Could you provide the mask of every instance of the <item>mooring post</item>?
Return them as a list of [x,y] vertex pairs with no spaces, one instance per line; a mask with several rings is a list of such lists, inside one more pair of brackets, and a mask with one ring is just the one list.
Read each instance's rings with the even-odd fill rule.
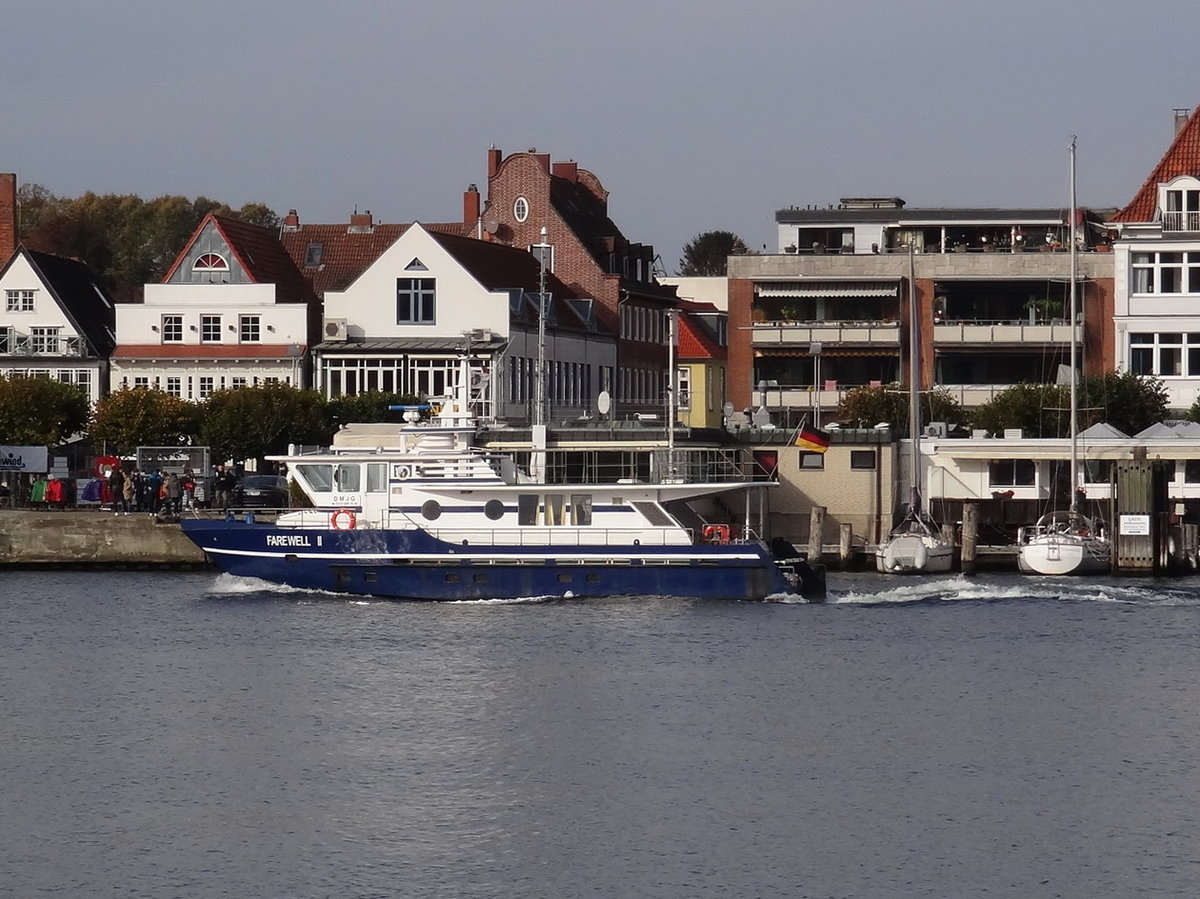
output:
[[807,559],[810,564],[818,563],[822,560],[823,548],[823,527],[826,508],[821,506],[813,506],[810,512],[809,542]]
[[977,539],[978,531],[978,504],[973,502],[964,503],[963,510],[961,553],[961,570],[963,574],[974,575],[976,571]]
[[839,563],[842,570],[849,568],[850,563],[853,532],[853,528],[851,524],[847,522],[842,522],[839,527]]

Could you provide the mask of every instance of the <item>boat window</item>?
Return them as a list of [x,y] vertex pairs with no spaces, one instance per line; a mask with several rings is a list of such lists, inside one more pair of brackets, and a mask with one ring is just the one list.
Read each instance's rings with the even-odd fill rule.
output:
[[344,463],[338,465],[335,473],[337,489],[340,492],[357,492],[361,489],[360,472],[360,467],[359,463],[348,464]]
[[367,463],[367,492],[378,493],[386,492],[387,470],[387,463]]
[[488,501],[485,505],[484,511],[487,518],[494,521],[502,518],[505,510],[503,502],[499,500],[494,499]]
[[313,492],[331,492],[333,488],[333,466],[329,464],[306,464],[302,463],[295,466],[296,473],[309,487]]
[[442,509],[439,502],[431,499],[426,501],[422,506],[422,514],[425,519],[432,521],[437,519],[441,516]]
[[546,524],[555,526],[564,524],[564,517],[565,497],[560,494],[551,494],[546,496],[545,512]]
[[584,494],[575,494],[571,496],[572,519],[572,523],[577,526],[587,526],[592,524],[592,496]]
[[538,495],[532,494],[522,494],[518,496],[518,524],[523,526],[536,524],[539,501]]
[[635,502],[631,503],[637,511],[640,512],[650,525],[658,527],[672,526],[675,522],[662,508],[655,503],[651,502]]

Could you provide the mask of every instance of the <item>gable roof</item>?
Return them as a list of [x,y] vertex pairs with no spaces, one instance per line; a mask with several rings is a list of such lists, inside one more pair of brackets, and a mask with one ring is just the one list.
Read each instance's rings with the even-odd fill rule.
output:
[[1200,176],[1200,107],[1197,107],[1179,130],[1164,155],[1129,203],[1112,217],[1112,222],[1133,222],[1142,223],[1154,221],[1158,208],[1158,185],[1181,175]]
[[112,297],[101,283],[98,275],[84,263],[63,257],[29,250],[21,245],[8,264],[23,254],[74,326],[76,331],[87,340],[91,352],[100,356],[108,356],[115,345],[115,314]]
[[[327,291],[340,291],[346,289],[400,237],[409,229],[409,224],[375,224],[358,228],[343,223],[300,225],[285,229],[280,239],[283,248],[318,297],[323,297]],[[425,230],[438,233],[461,234],[465,227],[462,222],[423,224]],[[312,245],[320,245],[320,262],[314,265],[308,264],[308,248]]]
[[309,300],[309,286],[273,229],[210,213],[199,224],[162,279],[162,283],[168,283],[188,255],[193,245],[210,222],[239,261],[253,283],[276,285],[276,302],[289,303],[303,303]]
[[727,351],[717,343],[701,323],[685,312],[679,315],[679,339],[678,354],[680,359],[723,359],[727,357]]

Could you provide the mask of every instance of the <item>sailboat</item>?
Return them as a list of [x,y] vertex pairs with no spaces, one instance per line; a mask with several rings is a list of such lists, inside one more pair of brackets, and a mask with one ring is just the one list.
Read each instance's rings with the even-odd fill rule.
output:
[[1070,261],[1069,304],[1071,333],[1069,382],[1070,386],[1070,508],[1045,513],[1032,527],[1022,528],[1018,536],[1018,567],[1021,572],[1045,575],[1065,575],[1106,573],[1110,568],[1111,544],[1101,525],[1081,512],[1079,506],[1081,492],[1079,477],[1077,407],[1077,343],[1075,336],[1077,313],[1077,256],[1075,170],[1075,139],[1070,144]]
[[876,568],[879,573],[899,574],[948,572],[953,566],[954,544],[943,537],[939,527],[922,508],[920,451],[921,423],[919,396],[919,329],[915,293],[915,259],[913,246],[910,241],[909,250],[910,275],[909,280],[910,325],[909,419],[912,447],[910,469],[910,498],[906,515],[876,550]]

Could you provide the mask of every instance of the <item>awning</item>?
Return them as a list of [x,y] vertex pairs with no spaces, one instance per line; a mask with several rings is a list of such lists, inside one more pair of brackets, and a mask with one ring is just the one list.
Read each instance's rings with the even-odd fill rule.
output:
[[[824,342],[820,357],[888,357],[899,358],[899,348],[877,348],[833,347]],[[755,358],[801,357],[813,357],[807,348],[755,348],[753,354]]]
[[755,284],[755,292],[757,296],[765,298],[834,298],[895,297],[899,295],[899,287],[898,283],[856,284],[840,282],[826,282],[824,283],[785,283]]

